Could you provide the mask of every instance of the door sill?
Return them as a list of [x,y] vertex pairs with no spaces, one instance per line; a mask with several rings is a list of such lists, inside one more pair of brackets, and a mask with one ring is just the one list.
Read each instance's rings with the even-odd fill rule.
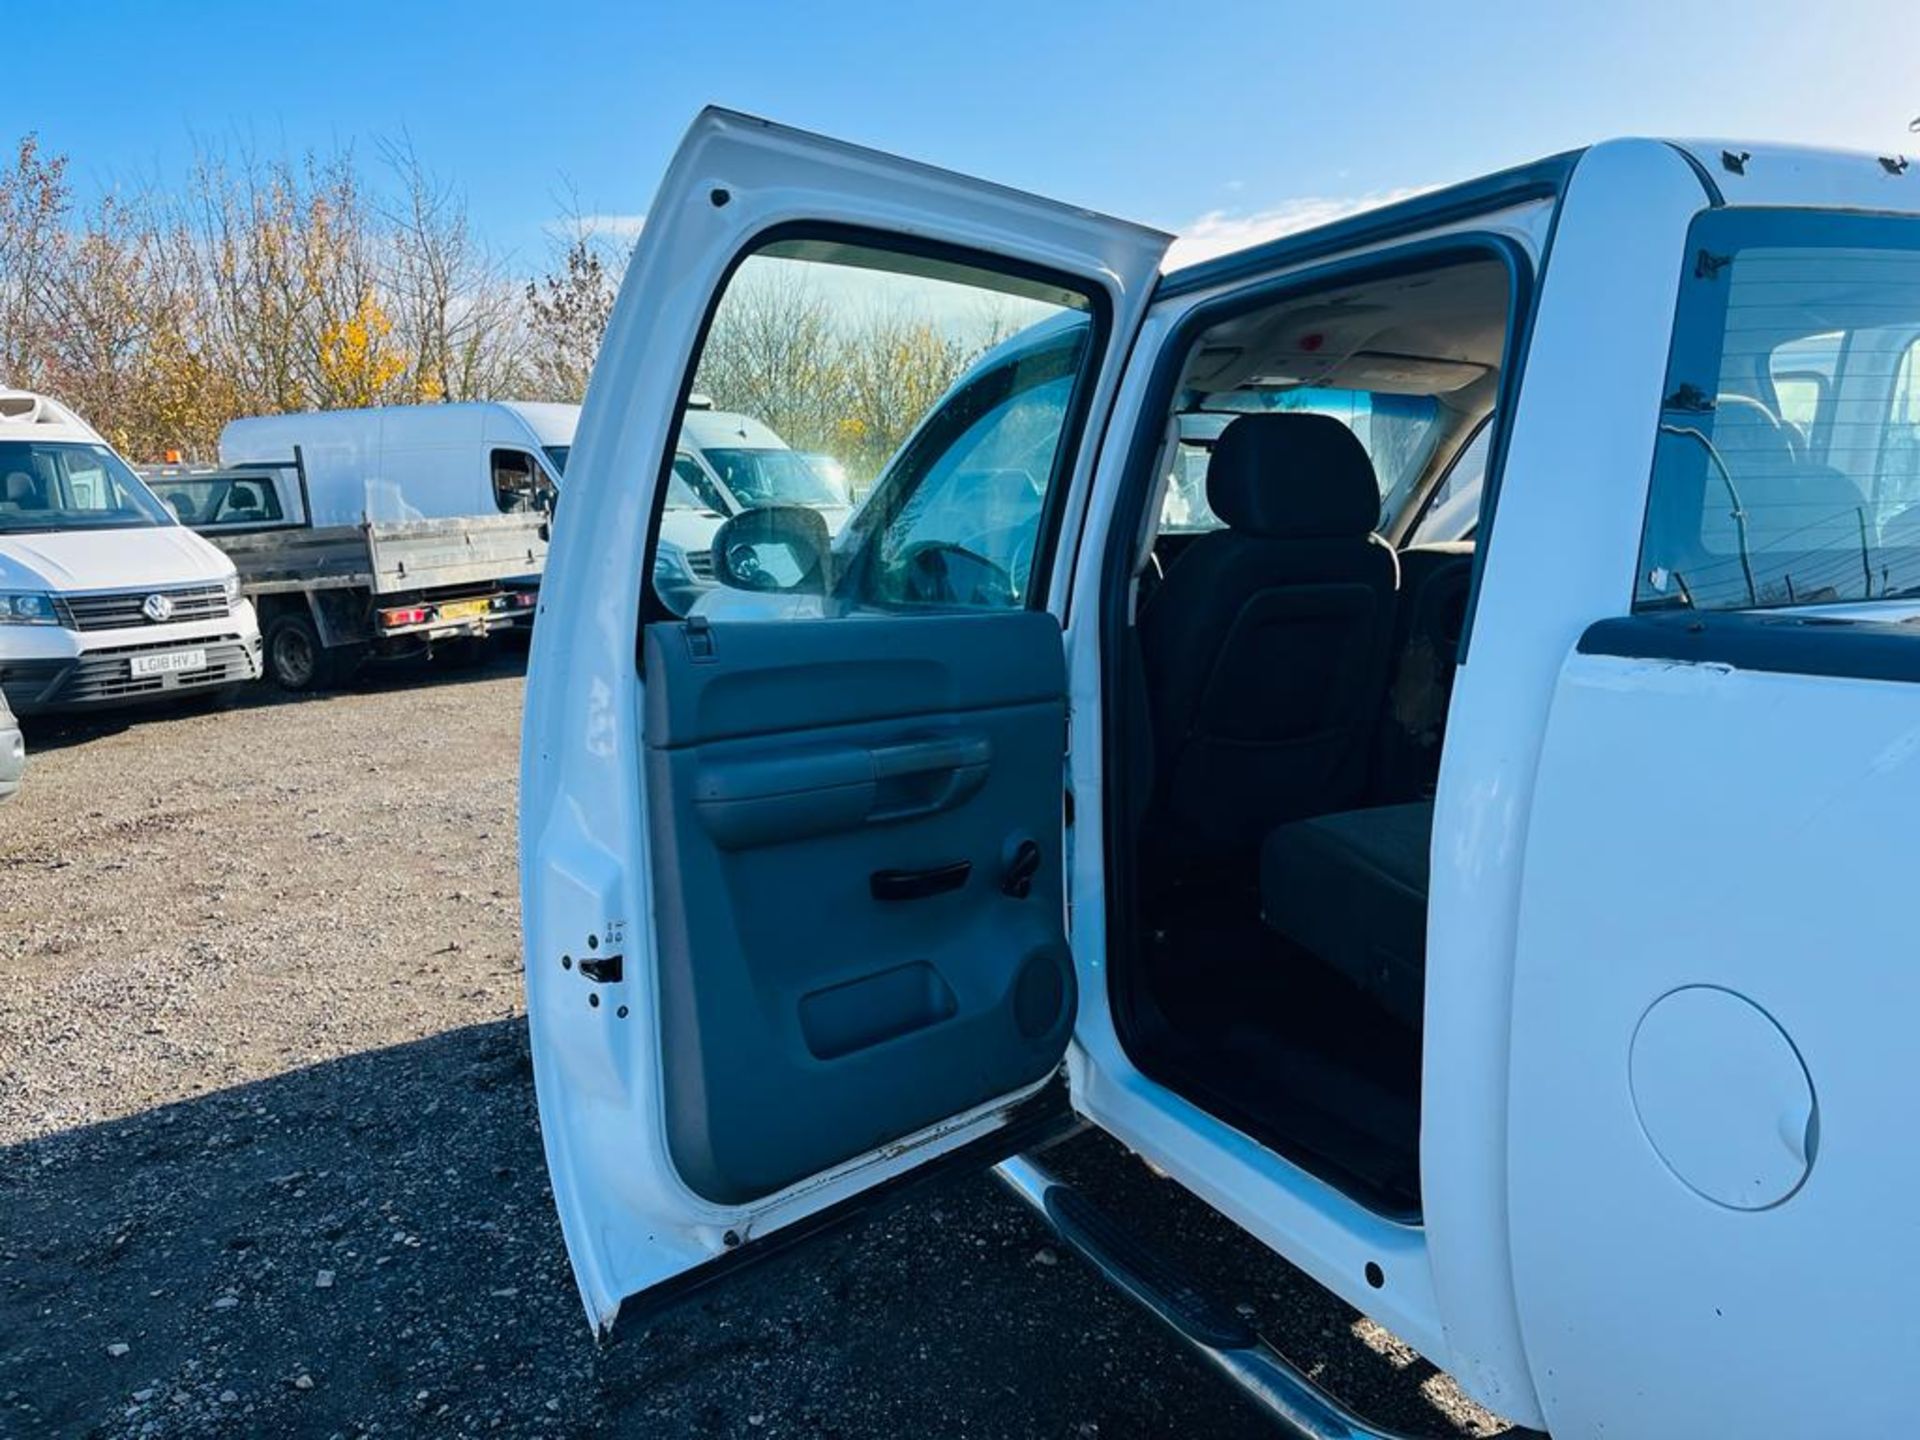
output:
[[1046,1148],[1068,1137],[1085,1124],[1070,1108],[1066,1079],[1057,1073],[1042,1089],[1012,1107],[1003,1124],[927,1162],[742,1244],[647,1290],[625,1298],[602,1338],[609,1341],[665,1317],[703,1290],[749,1268],[793,1251],[799,1245],[898,1207],[930,1183],[989,1168],[1008,1157]]

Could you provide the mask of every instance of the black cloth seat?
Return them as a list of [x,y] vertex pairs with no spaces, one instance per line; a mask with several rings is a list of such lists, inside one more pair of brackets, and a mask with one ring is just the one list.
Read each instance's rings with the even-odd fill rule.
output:
[[1298,412],[1241,416],[1228,425],[1213,448],[1207,476],[1208,505],[1225,526],[1188,543],[1143,612],[1138,627],[1152,719],[1155,789],[1145,835],[1167,872],[1251,870],[1260,840],[1277,822],[1360,804],[1367,783],[1371,741],[1386,684],[1398,573],[1393,549],[1373,533],[1381,504],[1371,461],[1354,433],[1329,416]]
[[1261,853],[1260,882],[1264,919],[1270,928],[1348,978],[1402,1023],[1417,1029],[1422,1024],[1427,910],[1433,806],[1429,801],[1329,814],[1280,826],[1266,840]]

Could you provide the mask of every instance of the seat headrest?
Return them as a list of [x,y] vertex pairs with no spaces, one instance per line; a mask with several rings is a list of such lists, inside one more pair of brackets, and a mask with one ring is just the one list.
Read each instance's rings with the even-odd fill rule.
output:
[[1752,398],[1731,394],[1717,396],[1711,428],[1711,439],[1716,449],[1736,475],[1776,473],[1791,469],[1799,463],[1791,434],[1767,407]]
[[1214,445],[1207,473],[1207,499],[1212,512],[1234,531],[1273,538],[1365,537],[1374,530],[1380,514],[1380,498],[1372,463],[1357,437],[1341,422],[1325,415],[1296,412],[1241,416],[1228,425]]

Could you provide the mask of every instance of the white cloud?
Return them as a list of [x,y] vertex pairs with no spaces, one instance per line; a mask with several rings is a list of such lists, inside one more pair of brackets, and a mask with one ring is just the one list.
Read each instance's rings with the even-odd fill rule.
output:
[[644,226],[646,218],[645,214],[587,214],[565,216],[549,222],[548,230],[569,240],[579,237],[630,242],[638,237]]
[[1350,197],[1301,197],[1267,209],[1246,214],[1224,209],[1209,210],[1181,228],[1165,262],[1167,268],[1190,264],[1415,196],[1432,187],[1402,187]]

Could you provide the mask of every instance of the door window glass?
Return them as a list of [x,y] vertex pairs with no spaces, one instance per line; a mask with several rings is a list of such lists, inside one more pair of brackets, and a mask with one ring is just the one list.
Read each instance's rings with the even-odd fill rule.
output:
[[[937,609],[1000,609],[1028,604],[1044,518],[1071,452],[1069,439],[1092,343],[1095,313],[1088,295],[1051,281],[1012,276],[963,261],[900,253],[834,239],[769,242],[739,263],[714,310],[678,434],[652,567],[656,596],[673,613],[760,618]],[[710,552],[710,563],[691,563],[695,551]]]
[[1873,498],[1880,508],[1893,508],[1902,513],[1920,503],[1920,341],[1906,346],[1896,374],[1876,475],[1877,485]]
[[1830,415],[1830,401],[1845,334],[1832,331],[1779,344],[1768,355],[1768,371],[1781,420],[1795,428],[1803,445],[1813,446],[1817,424]]
[[1920,487],[1915,471],[1911,350],[1920,328],[1920,222],[1894,217],[1779,211],[1727,211],[1705,214],[1693,225],[1661,415],[1635,594],[1637,608],[1746,608],[1817,604],[1920,594]]
[[491,456],[492,486],[498,509],[504,513],[524,513],[546,508],[547,481],[534,457],[528,452],[511,449],[494,449]]
[[1183,432],[1175,447],[1162,504],[1160,526],[1161,533],[1199,533],[1221,528],[1223,524],[1213,512],[1207,497],[1206,478],[1212,451],[1212,436],[1203,442],[1187,435]]
[[1412,545],[1458,542],[1472,538],[1478,523],[1493,426],[1490,420],[1481,425],[1471,441],[1453,462],[1441,483],[1435,490],[1408,541]]

